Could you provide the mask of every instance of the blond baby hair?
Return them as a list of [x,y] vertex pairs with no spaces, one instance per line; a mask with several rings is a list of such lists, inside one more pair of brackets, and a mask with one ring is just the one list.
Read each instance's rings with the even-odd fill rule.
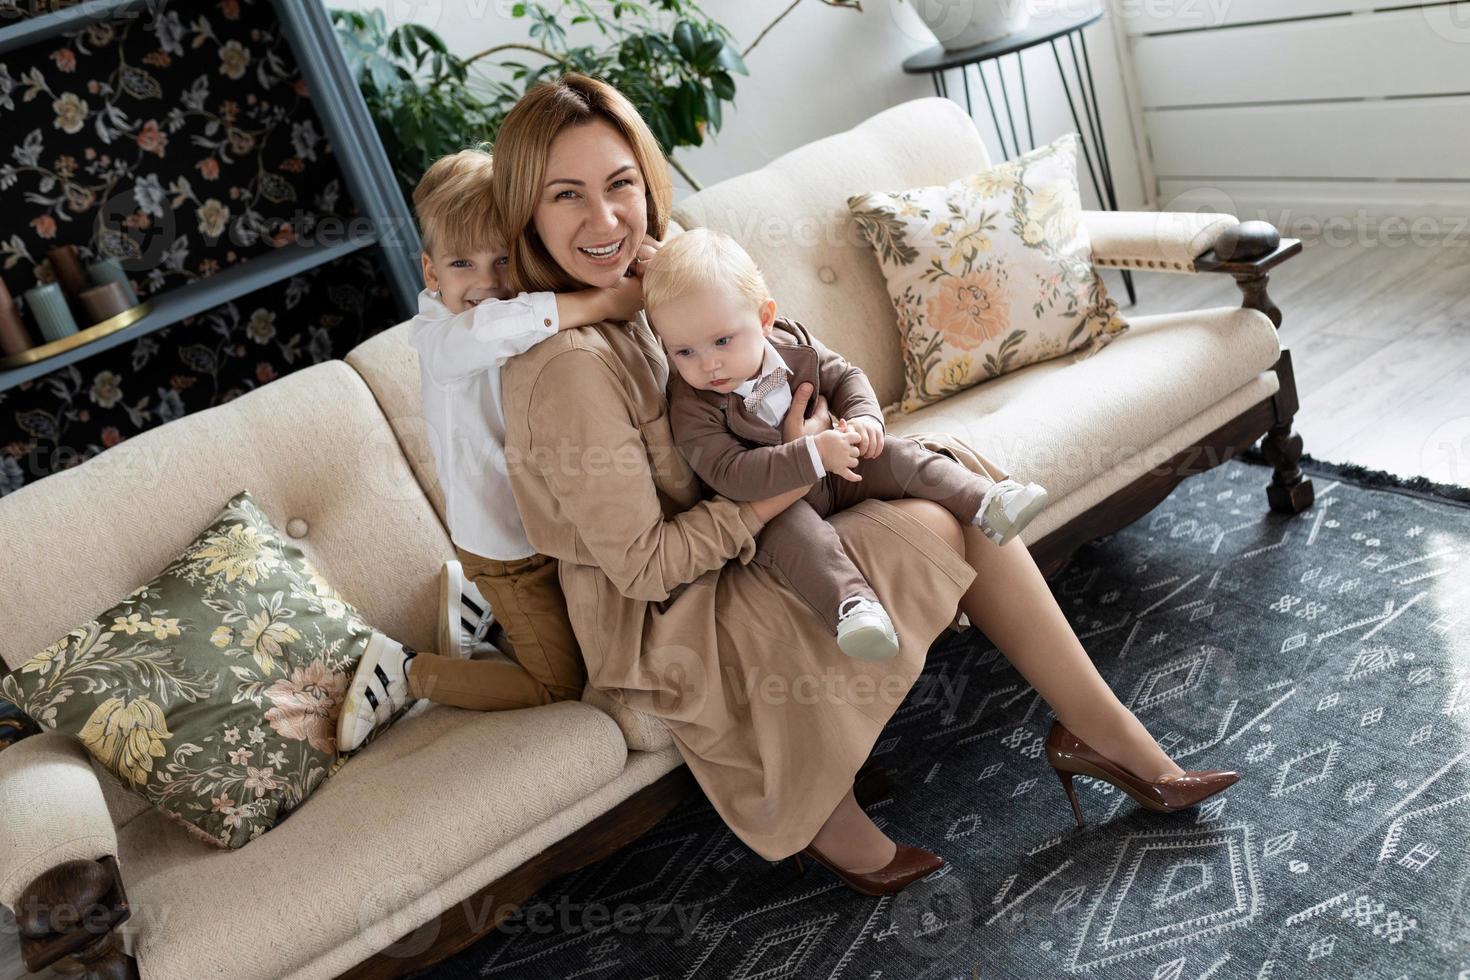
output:
[[762,274],[750,255],[729,235],[713,230],[695,228],[673,237],[649,262],[643,274],[643,289],[646,308],[651,312],[663,303],[677,299],[708,283],[726,283],[750,300],[752,307],[758,307],[771,296]]
[[415,188],[413,199],[424,250],[431,254],[464,254],[483,249],[496,237],[492,185],[492,156],[488,142],[438,158],[426,171]]

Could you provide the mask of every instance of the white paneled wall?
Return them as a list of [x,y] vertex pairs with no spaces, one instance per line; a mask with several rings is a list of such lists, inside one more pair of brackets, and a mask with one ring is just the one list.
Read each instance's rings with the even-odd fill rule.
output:
[[1299,219],[1335,220],[1470,216],[1470,1],[1415,4],[1386,0],[1114,0],[1117,23],[1129,39],[1142,114],[1161,207],[1191,208],[1207,204],[1287,226]]

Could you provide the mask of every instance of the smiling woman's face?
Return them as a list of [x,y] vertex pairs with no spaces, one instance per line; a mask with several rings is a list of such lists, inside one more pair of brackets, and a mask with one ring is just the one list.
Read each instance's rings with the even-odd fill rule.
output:
[[566,128],[557,135],[550,147],[540,197],[533,216],[534,226],[550,257],[568,274],[589,286],[606,287],[614,285],[624,276],[647,231],[647,190],[631,147],[618,130],[602,118]]

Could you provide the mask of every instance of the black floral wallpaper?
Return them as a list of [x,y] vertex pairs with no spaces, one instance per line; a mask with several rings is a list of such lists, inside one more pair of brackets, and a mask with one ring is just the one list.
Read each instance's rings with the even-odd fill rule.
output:
[[392,304],[371,255],[359,253],[210,311],[0,394],[0,493],[10,492],[30,481],[85,460],[133,434],[202,408],[220,404],[300,367],[341,356],[362,340],[392,324]]
[[[0,276],[18,301],[25,290],[54,278],[45,253],[59,244],[77,244],[85,261],[110,256],[120,258],[140,299],[156,295],[319,232],[338,235],[355,213],[269,0],[223,0],[203,5],[155,1],[135,15],[99,24],[0,57]],[[305,365],[336,357],[396,320],[394,306],[370,251],[348,256],[204,314],[0,393],[0,495],[82,461],[142,430],[230,399]],[[0,27],[33,10],[28,0],[0,0]]]

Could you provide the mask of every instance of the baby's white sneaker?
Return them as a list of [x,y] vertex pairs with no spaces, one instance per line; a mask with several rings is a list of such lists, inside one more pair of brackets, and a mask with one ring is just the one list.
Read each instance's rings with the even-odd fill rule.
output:
[[999,545],[1004,545],[1018,535],[1044,507],[1047,499],[1047,491],[1036,483],[1021,484],[1008,478],[992,484],[984,493],[979,510],[973,522],[986,536]]
[[852,596],[842,601],[838,608],[837,644],[847,656],[867,660],[883,660],[895,656],[898,651],[898,638],[888,614],[881,604],[865,596]]
[[449,559],[441,569],[438,609],[438,654],[455,659],[467,659],[477,652],[493,622],[491,607],[471,580],[464,576],[461,562]]
[[373,632],[343,700],[337,726],[337,749],[340,754],[355,750],[379,727],[387,723],[395,712],[411,701],[407,679],[409,665],[418,652],[379,633]]

